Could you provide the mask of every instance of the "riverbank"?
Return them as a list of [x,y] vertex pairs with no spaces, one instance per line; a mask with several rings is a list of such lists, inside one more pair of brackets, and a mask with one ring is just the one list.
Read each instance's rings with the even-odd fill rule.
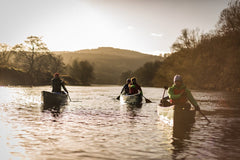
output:
[[[32,82],[30,77],[27,73],[17,69],[9,67],[0,67],[0,86],[20,86],[18,85],[25,86],[35,86],[50,85],[51,83],[52,75],[49,73],[38,73],[41,75],[37,76],[42,78],[37,79],[32,85]],[[116,85],[114,84],[92,84],[84,85],[70,76],[68,75],[62,75],[61,78],[65,81],[66,85],[79,86],[85,86],[112,85]],[[234,88],[230,86],[221,90],[217,89],[216,88],[214,84],[207,84],[203,87],[205,88],[190,88],[192,89],[201,90],[228,91],[240,93],[240,88]],[[154,86],[148,86],[151,87],[156,87]]]

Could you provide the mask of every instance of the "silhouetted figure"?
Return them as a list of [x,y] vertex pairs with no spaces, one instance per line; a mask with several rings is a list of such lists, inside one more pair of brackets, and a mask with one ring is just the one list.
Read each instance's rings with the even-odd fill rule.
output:
[[64,81],[60,79],[59,74],[60,73],[55,73],[54,76],[55,77],[51,80],[52,84],[52,92],[57,92],[61,93],[62,91],[61,92],[61,88],[62,86],[64,90],[67,94],[68,92],[65,86]]
[[128,86],[131,82],[130,78],[129,77],[126,81],[126,82],[121,91],[121,94],[129,94],[129,87]]

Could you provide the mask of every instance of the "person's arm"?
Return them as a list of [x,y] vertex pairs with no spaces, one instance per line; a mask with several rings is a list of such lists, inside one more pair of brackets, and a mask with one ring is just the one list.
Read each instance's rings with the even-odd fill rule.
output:
[[121,95],[125,89],[125,85],[124,85],[120,93]]
[[138,90],[139,90],[141,95],[143,95],[143,93],[141,88],[138,84]]
[[61,84],[65,92],[68,93],[68,91],[65,86],[64,81],[62,81]]
[[200,110],[200,108],[198,104],[197,103],[197,102],[194,98],[190,90],[186,89],[186,91],[187,97],[190,102],[195,108],[196,110]]

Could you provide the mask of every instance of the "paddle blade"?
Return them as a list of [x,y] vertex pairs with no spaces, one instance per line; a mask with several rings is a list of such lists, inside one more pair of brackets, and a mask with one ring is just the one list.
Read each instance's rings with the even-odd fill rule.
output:
[[145,98],[146,103],[152,103],[149,99]]
[[120,96],[119,96],[115,99],[119,100],[120,98]]

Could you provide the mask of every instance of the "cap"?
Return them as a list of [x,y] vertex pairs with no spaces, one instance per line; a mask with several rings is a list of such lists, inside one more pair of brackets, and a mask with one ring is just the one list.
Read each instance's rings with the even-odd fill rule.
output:
[[178,81],[182,82],[182,77],[179,75],[175,75],[174,78],[173,82],[174,80],[174,82]]

